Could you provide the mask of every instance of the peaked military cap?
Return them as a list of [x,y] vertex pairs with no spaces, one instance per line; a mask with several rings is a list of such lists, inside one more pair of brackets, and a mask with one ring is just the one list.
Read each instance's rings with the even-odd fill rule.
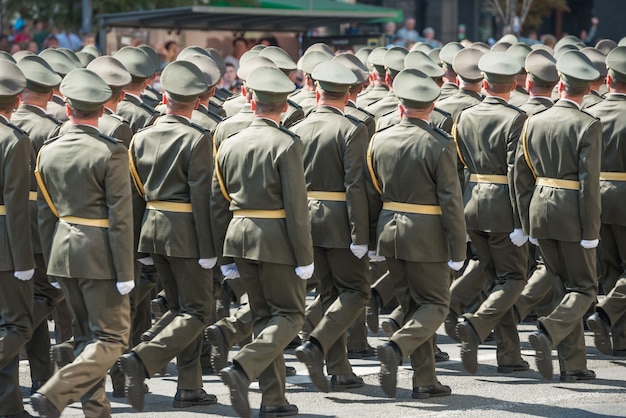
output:
[[440,54],[441,48],[434,48],[429,52],[427,54],[432,61],[436,64],[438,65],[441,63]]
[[292,71],[296,69],[296,64],[286,51],[279,47],[273,46],[269,46],[260,51],[259,55],[271,59],[282,71]]
[[519,63],[523,71],[524,69],[525,61],[527,56],[532,50],[528,44],[524,43],[518,43],[509,47],[505,52],[509,55],[515,58]]
[[619,42],[618,41],[618,46],[626,46],[626,36],[622,38],[621,38]]
[[183,61],[187,61],[192,63],[192,64],[196,65],[203,75],[209,89],[217,84],[221,78],[221,74],[217,65],[210,57],[203,55],[196,55],[187,56]]
[[410,48],[409,52],[416,51],[420,51],[425,53],[426,54],[432,50],[434,49],[431,45],[425,42],[417,42]]
[[578,45],[583,42],[577,37],[573,35],[567,35],[558,40],[554,46],[554,48],[555,52],[565,45],[572,45],[576,46],[577,49],[581,49],[576,45]]
[[562,45],[559,49],[555,49],[554,57],[558,60],[560,56],[567,52],[574,51],[578,51],[580,50],[576,45],[568,44],[564,44],[566,45]]
[[0,51],[0,60],[5,60],[14,63],[16,63],[16,59],[7,52],[4,51]]
[[526,58],[525,63],[525,68],[531,79],[541,81],[547,83],[556,83],[560,79],[556,67],[556,60],[547,50],[538,49],[537,50],[531,51]]
[[74,61],[73,61],[66,55],[62,52],[57,49],[47,49],[40,52],[39,56],[45,60],[50,66],[56,72],[62,77],[63,77],[74,69],[79,68]]
[[543,50],[554,56],[554,49],[544,44],[533,44],[535,45],[531,45],[531,49],[534,50]]
[[22,58],[17,65],[23,73],[27,80],[26,88],[37,93],[49,93],[55,87],[61,83],[62,79],[43,58],[35,55],[30,55]]
[[591,82],[599,78],[600,74],[590,60],[581,51],[568,51],[561,55],[557,60],[557,69],[561,77],[565,83],[574,87],[588,87]]
[[312,77],[318,84],[321,89],[325,91],[342,93],[347,92],[351,87],[357,83],[357,78],[352,71],[340,63],[331,61],[319,63],[313,71]]
[[20,50],[22,51],[18,51],[12,55],[12,57],[16,63],[20,61],[23,58],[27,56],[30,56],[37,55],[32,52],[28,50]]
[[120,61],[135,80],[145,79],[150,77],[155,73],[152,61],[147,53],[137,47],[126,46],[117,51],[113,56]]
[[331,47],[324,43],[315,43],[307,48],[305,52],[306,53],[314,51],[319,51],[324,52],[331,55],[331,56],[334,55],[334,51]]
[[384,65],[386,70],[391,73],[392,77],[396,75],[405,68],[404,61],[406,56],[408,52],[404,47],[395,46],[386,51],[384,58]]
[[217,64],[220,71],[221,76],[225,75],[226,69],[226,64],[223,57],[222,56],[216,49],[212,48],[206,48],[205,50],[209,55],[212,60]]
[[479,49],[472,47],[458,51],[453,60],[453,69],[465,82],[477,82],[483,79],[483,75],[478,66],[478,62],[485,53]]
[[249,49],[252,51],[260,51],[266,48],[266,46],[262,44],[258,44]]
[[460,43],[456,42],[450,42],[443,46],[439,54],[441,62],[452,68],[453,59],[459,51],[463,50],[464,48]]
[[355,85],[360,85],[364,83],[368,80],[369,73],[366,66],[352,53],[343,53],[334,57],[332,61],[340,63],[353,72],[357,79]]
[[142,44],[137,47],[138,48],[148,55],[153,65],[154,71],[155,73],[159,71],[161,66],[161,62],[159,57],[155,50],[151,46],[146,44]]
[[287,101],[287,96],[295,90],[295,86],[289,78],[281,69],[272,67],[262,66],[251,71],[246,81],[246,85],[260,101],[272,103],[283,103]]
[[274,62],[267,58],[259,56],[255,56],[250,58],[243,63],[240,62],[240,66],[237,72],[238,77],[243,80],[246,81],[252,71],[259,67],[265,66],[267,67],[278,68]]
[[69,105],[75,109],[89,111],[98,109],[111,98],[112,92],[109,86],[94,72],[88,69],[78,68],[68,73],[61,83],[60,90]]
[[478,49],[484,53],[486,53],[490,51],[492,49],[486,43],[482,42],[474,42],[469,46],[472,48]]
[[378,72],[382,73],[385,71],[384,58],[388,48],[382,47],[377,47],[371,51],[368,57],[368,65],[376,69]]
[[520,73],[521,69],[520,63],[516,60],[511,58],[509,54],[501,52],[489,52],[481,57],[478,63],[478,67],[484,73],[484,78],[490,81],[498,83],[506,83],[514,81],[516,75]]
[[57,50],[61,52],[67,56],[77,67],[77,68],[81,68],[82,67],[82,63],[74,51],[70,49],[66,48],[57,48]]
[[177,60],[183,60],[188,57],[192,55],[203,55],[209,57],[210,57],[210,55],[205,49],[198,46],[189,46],[180,51],[176,59]]
[[610,39],[600,39],[595,46],[595,48],[596,48],[606,55],[612,50],[617,47],[617,43],[614,41]]
[[26,78],[23,73],[16,64],[8,60],[1,59],[0,62],[0,103],[9,103],[14,102],[18,95],[25,89],[27,82]]
[[588,47],[580,50],[584,55],[588,57],[600,74],[600,77],[605,77],[607,74],[606,58],[606,54],[603,53],[598,49],[592,47]]
[[507,42],[497,42],[499,43],[495,43],[490,49],[491,52],[505,52],[513,45]]
[[86,52],[90,54],[96,56],[94,57],[98,57],[101,55],[100,52],[95,45],[86,45],[79,51],[84,52]]
[[440,95],[440,87],[433,81],[431,77],[415,68],[407,68],[399,73],[394,79],[393,84],[393,89],[394,93],[403,104],[411,108],[423,109],[431,105]]
[[301,65],[301,69],[305,74],[312,75],[313,71],[320,63],[330,61],[333,57],[324,52],[320,51],[313,51],[305,53],[302,57]]
[[373,49],[368,47],[364,47],[356,51],[355,55],[364,65],[368,66],[368,58]]
[[96,56],[91,54],[91,53],[80,51],[76,53],[76,55],[81,63],[82,67],[86,68],[90,62],[94,60]]
[[255,51],[249,50],[242,54],[240,58],[239,59],[239,67],[240,67],[245,64],[246,61],[251,58],[259,55],[260,51],[256,50]]
[[167,65],[164,69],[161,75],[161,83],[163,88],[169,95],[173,99],[182,102],[191,102],[196,100],[199,96],[207,91],[209,87],[205,80],[205,77],[199,68],[191,62],[185,61],[174,61]]
[[114,92],[119,91],[132,82],[132,76],[126,69],[119,60],[111,56],[102,56],[94,59],[87,67],[87,69],[92,71],[102,78],[111,89]]
[[405,58],[405,68],[413,68],[417,69],[432,78],[440,78],[445,74],[442,68],[438,65],[433,62],[427,55],[420,51],[411,51]]
[[499,43],[507,43],[511,45],[518,43],[518,37],[513,34],[507,34],[503,36],[496,42]]
[[611,77],[616,79],[621,82],[626,83],[626,46],[620,46],[615,48],[607,55],[606,59],[606,63],[608,67],[608,73]]

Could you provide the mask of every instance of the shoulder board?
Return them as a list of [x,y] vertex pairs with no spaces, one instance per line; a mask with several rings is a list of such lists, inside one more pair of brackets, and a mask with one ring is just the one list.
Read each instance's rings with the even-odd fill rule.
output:
[[129,122],[121,116],[115,113],[108,114],[121,122],[128,124]]
[[435,111],[443,115],[448,117],[452,117],[452,115],[450,113],[443,110],[437,107],[435,107],[433,111]]
[[[532,116],[534,117],[546,111],[547,110],[551,109],[550,108],[546,108],[534,113]],[[530,119],[530,116],[529,117]]]
[[381,115],[379,119],[383,119],[382,118],[387,116],[395,112],[396,112],[397,109],[395,109],[393,110],[382,115]]
[[102,134],[98,134],[99,138],[102,139],[110,141],[117,144],[121,144],[123,142],[111,136],[110,136]]
[[599,121],[600,119],[597,117],[587,112],[586,109],[582,109],[581,112],[585,114],[594,119]]
[[375,118],[375,115],[361,107],[356,106],[358,107],[355,108],[366,114],[370,117]]
[[599,101],[594,103],[593,103],[588,106],[584,109],[582,110],[584,111],[593,107],[599,104],[599,103],[603,103],[603,101]]
[[375,100],[369,104],[368,105],[367,107],[370,107],[375,104],[382,100],[382,99],[387,96],[384,96]]
[[355,124],[360,125],[364,123],[358,118],[352,115],[346,114],[345,113],[345,117]]
[[375,133],[377,134],[384,131],[385,130],[389,129],[394,126],[397,126],[392,124],[390,125],[389,125],[377,130]]
[[44,145],[48,144],[55,141],[56,140],[62,136],[61,134],[59,135],[58,135],[54,137],[50,138],[45,141],[44,140]]
[[152,107],[142,101],[141,100],[140,107],[146,110],[151,114],[157,113],[156,112],[156,110]]
[[438,127],[433,126],[433,130],[443,136],[448,141],[452,139],[450,135],[445,131],[442,129]]
[[218,123],[224,120],[225,119],[211,110],[209,110],[207,114],[208,116],[216,122]]
[[199,125],[192,122],[191,123],[190,121],[189,126],[195,129],[201,133],[204,134],[208,132],[208,131]]
[[[237,131],[235,132],[234,132],[227,136],[226,139],[238,134],[238,133],[242,131]],[[216,131],[217,133],[217,128]],[[223,140],[222,141],[223,143]]]
[[298,109],[302,109],[302,107],[298,104],[289,99],[288,98],[287,102],[291,108],[292,107]]
[[298,139],[299,137],[299,136],[287,128],[283,127],[285,126],[280,125],[278,129],[282,132],[286,133],[294,139]]
[[62,125],[63,122],[59,121],[57,118],[50,114],[46,112],[44,112],[45,117],[53,122],[58,126]]
[[519,113],[526,113],[523,110],[516,106],[511,104],[507,103],[507,107],[517,111]]
[[301,123],[306,120],[307,120],[307,117],[305,117],[293,123],[290,127],[290,129],[293,128]]
[[16,131],[20,134],[24,136],[28,136],[28,133],[16,125],[10,122],[6,124],[8,125],[6,126],[10,127]]

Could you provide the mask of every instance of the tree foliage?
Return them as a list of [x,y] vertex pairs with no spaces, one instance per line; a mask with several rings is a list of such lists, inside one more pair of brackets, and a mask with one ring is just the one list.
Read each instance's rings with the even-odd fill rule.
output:
[[538,28],[541,24],[544,18],[548,17],[555,10],[568,11],[567,0],[539,0],[535,1],[531,0],[487,0],[492,6],[494,14],[498,17],[503,26],[512,28],[515,26],[513,22],[516,16],[520,19],[520,30],[533,30]]

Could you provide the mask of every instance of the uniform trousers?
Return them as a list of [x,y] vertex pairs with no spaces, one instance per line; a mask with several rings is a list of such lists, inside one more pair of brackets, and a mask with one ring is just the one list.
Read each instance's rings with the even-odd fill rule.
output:
[[[602,266],[602,285],[606,295],[615,288],[618,281],[622,281],[626,276],[626,226],[618,225],[601,224],[600,236],[599,253]],[[611,318],[613,346],[614,350],[626,350],[626,316],[619,317],[615,312]],[[623,295],[623,290],[616,293]],[[626,305],[622,299],[622,301],[625,310]],[[612,304],[613,302],[607,302],[605,304]]]

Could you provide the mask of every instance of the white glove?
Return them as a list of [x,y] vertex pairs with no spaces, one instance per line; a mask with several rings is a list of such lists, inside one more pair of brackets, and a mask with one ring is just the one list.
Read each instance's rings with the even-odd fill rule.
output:
[[537,246],[539,246],[538,240],[536,238],[530,237],[529,238],[529,242],[534,245]]
[[296,267],[295,271],[298,276],[303,280],[307,280],[312,277],[314,270],[314,263],[309,264],[311,265]]
[[370,262],[381,262],[386,260],[387,259],[383,256],[381,256],[377,255],[376,251],[371,250],[373,251],[368,251],[368,257],[370,260]]
[[595,239],[593,240],[581,240],[580,243],[581,246],[586,249],[592,249],[597,247],[599,243],[599,239]]
[[459,271],[463,267],[464,263],[464,261],[453,261],[451,260],[447,263],[450,268],[455,271]]
[[225,279],[234,279],[240,277],[238,270],[238,269],[235,263],[231,263],[231,264],[220,266],[220,269]]
[[61,285],[57,282],[56,281],[51,283],[51,286],[59,290],[61,290]]
[[528,236],[524,235],[523,230],[519,228],[515,228],[509,235],[511,241],[515,246],[520,247],[524,245],[527,241],[528,240]]
[[148,256],[149,257],[146,257],[138,259],[139,262],[143,265],[148,266],[152,266],[154,265],[154,261],[152,257]]
[[204,259],[200,259],[198,260],[198,264],[204,269],[210,269],[214,267],[216,265],[217,261],[217,257],[213,257],[213,258]]
[[21,281],[27,281],[31,279],[33,277],[34,273],[34,269],[29,269],[31,270],[19,271],[15,271],[14,273],[14,277]]
[[134,279],[129,281],[121,282],[117,282],[116,285],[118,292],[122,295],[126,295],[131,292],[134,289],[135,285]]
[[350,249],[351,251],[357,258],[362,259],[368,251],[368,246],[366,245],[357,245],[353,243],[350,244]]

